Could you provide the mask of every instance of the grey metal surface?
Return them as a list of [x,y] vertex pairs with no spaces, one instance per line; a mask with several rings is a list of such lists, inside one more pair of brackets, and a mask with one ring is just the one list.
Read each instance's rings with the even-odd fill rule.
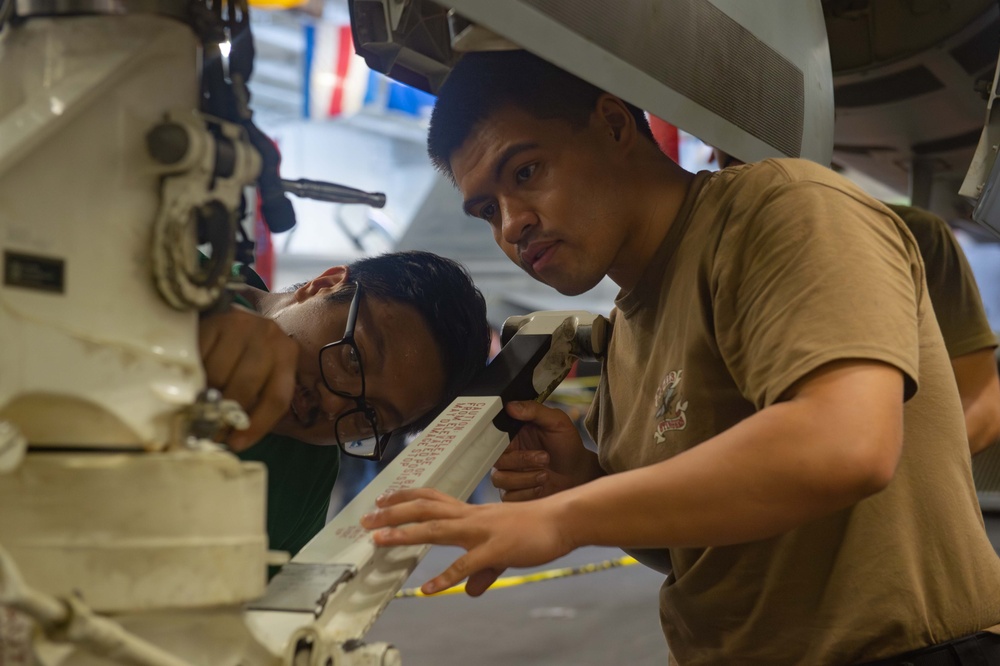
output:
[[[781,155],[800,156],[828,164],[832,148],[833,104],[832,80],[821,6],[819,1],[773,0],[751,3],[740,0],[631,0],[615,3],[598,0],[449,0],[444,4],[470,21],[746,161]],[[412,0],[406,9],[414,18],[389,31],[375,11],[377,3],[352,0],[356,45],[371,67],[411,84],[435,91],[447,70],[459,55],[451,50],[442,10],[427,0]]]
[[631,2],[628,11],[616,2],[570,0],[523,0],[529,5],[622,60],[648,74],[664,85],[788,156],[800,156],[803,136],[803,118],[805,103],[805,78],[802,70],[708,0],[688,0],[647,4]]

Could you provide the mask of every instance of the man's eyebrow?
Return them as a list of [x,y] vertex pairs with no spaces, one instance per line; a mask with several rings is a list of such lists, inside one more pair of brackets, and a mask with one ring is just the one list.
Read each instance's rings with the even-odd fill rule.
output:
[[536,142],[522,142],[511,145],[504,150],[497,161],[494,170],[494,181],[499,181],[508,162],[519,153],[528,150],[536,148],[540,145]]
[[[501,178],[504,170],[508,162],[521,152],[539,147],[538,142],[521,142],[510,145],[502,151],[494,166],[493,175],[493,182],[498,182]],[[471,198],[463,203],[463,209],[466,214],[475,217],[471,211],[473,207],[481,201],[490,198],[484,195],[479,195]]]

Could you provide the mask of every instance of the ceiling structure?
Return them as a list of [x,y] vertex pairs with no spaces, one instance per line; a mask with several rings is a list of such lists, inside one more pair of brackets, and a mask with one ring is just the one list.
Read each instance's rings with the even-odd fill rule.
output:
[[963,213],[967,204],[957,197],[958,186],[967,170],[985,122],[985,92],[992,81],[1000,43],[1000,14],[996,0],[825,0],[823,4],[834,80],[835,118],[833,164],[857,169],[901,191],[913,191],[914,201],[951,219]]
[[[831,160],[834,167],[865,175],[901,192],[913,191],[915,201],[951,219],[964,215],[968,205],[955,194],[969,164],[985,119],[984,87],[991,84],[1000,43],[1000,16],[997,0],[826,0],[812,5],[829,40],[828,81],[834,104],[832,128],[813,123],[805,95],[822,100],[821,70],[798,77],[782,62],[803,68],[803,45],[823,43],[822,37],[797,35],[794,48],[781,44],[789,25],[760,19],[760,5],[739,0],[673,0],[669,5],[651,0],[610,3],[597,0],[506,0],[503,12],[490,0],[453,0],[469,17],[449,15],[447,8],[426,0],[328,0],[324,12],[339,21],[352,20],[355,46],[371,67],[423,89],[436,90],[463,49],[517,42],[570,69],[625,87],[618,93],[648,109],[661,105],[658,115],[701,137],[745,159],[767,154],[796,154],[810,134],[830,134],[828,147],[813,143],[806,156]],[[576,307],[524,275],[498,252],[486,228],[464,217],[452,185],[441,178],[420,201],[406,202],[413,213],[398,247],[432,249],[467,263],[489,292],[515,294],[525,309]],[[300,117],[297,86],[301,84],[301,23],[308,15],[283,12],[254,17],[259,59],[252,84],[259,115],[279,122]],[[663,6],[673,21],[688,20],[695,33],[678,42],[692,53],[675,50],[652,61],[634,46],[661,41],[641,30]],[[650,69],[657,61],[698,63],[704,48],[734,41],[744,43],[693,78],[673,67],[651,73],[659,82],[605,67],[605,61],[622,60]],[[632,26],[632,40],[613,32],[586,58],[578,48],[607,18],[608,7],[617,8],[621,24]],[[779,90],[793,91],[794,105],[739,115],[762,91],[772,90],[761,99],[780,98]],[[778,75],[753,78],[745,65],[734,74],[725,69],[742,59],[771,64]],[[607,310],[616,290],[603,283],[591,296],[595,310]],[[490,31],[467,18],[490,20]],[[765,126],[747,122],[766,115]],[[813,29],[805,12],[797,20]],[[750,95],[740,87],[759,86]]]

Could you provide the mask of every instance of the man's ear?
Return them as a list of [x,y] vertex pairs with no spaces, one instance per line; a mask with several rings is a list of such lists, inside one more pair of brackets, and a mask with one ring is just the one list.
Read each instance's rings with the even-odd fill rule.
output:
[[625,103],[619,98],[604,92],[598,99],[595,108],[596,119],[600,124],[602,131],[606,132],[611,139],[625,148],[630,148],[635,141],[637,134],[635,120]]
[[348,270],[347,266],[336,266],[328,269],[315,278],[305,283],[295,291],[295,297],[296,301],[301,302],[318,294],[328,293],[337,289],[349,279]]

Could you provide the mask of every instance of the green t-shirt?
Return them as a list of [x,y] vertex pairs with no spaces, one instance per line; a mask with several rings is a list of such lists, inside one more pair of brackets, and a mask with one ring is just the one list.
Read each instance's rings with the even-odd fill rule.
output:
[[248,449],[236,455],[242,460],[263,462],[267,468],[267,529],[270,549],[287,551],[294,555],[324,526],[331,492],[339,470],[339,447],[313,445],[285,436],[269,434]]
[[[333,486],[339,471],[340,447],[312,445],[290,437],[269,434],[248,449],[236,455],[242,460],[262,462],[267,467],[267,528],[270,549],[290,552],[294,556],[324,525]],[[255,273],[246,269],[250,273],[242,275],[251,286],[266,290],[266,285]],[[236,302],[250,309],[255,308],[247,301],[237,295]],[[238,267],[234,267],[233,274],[237,274]]]

